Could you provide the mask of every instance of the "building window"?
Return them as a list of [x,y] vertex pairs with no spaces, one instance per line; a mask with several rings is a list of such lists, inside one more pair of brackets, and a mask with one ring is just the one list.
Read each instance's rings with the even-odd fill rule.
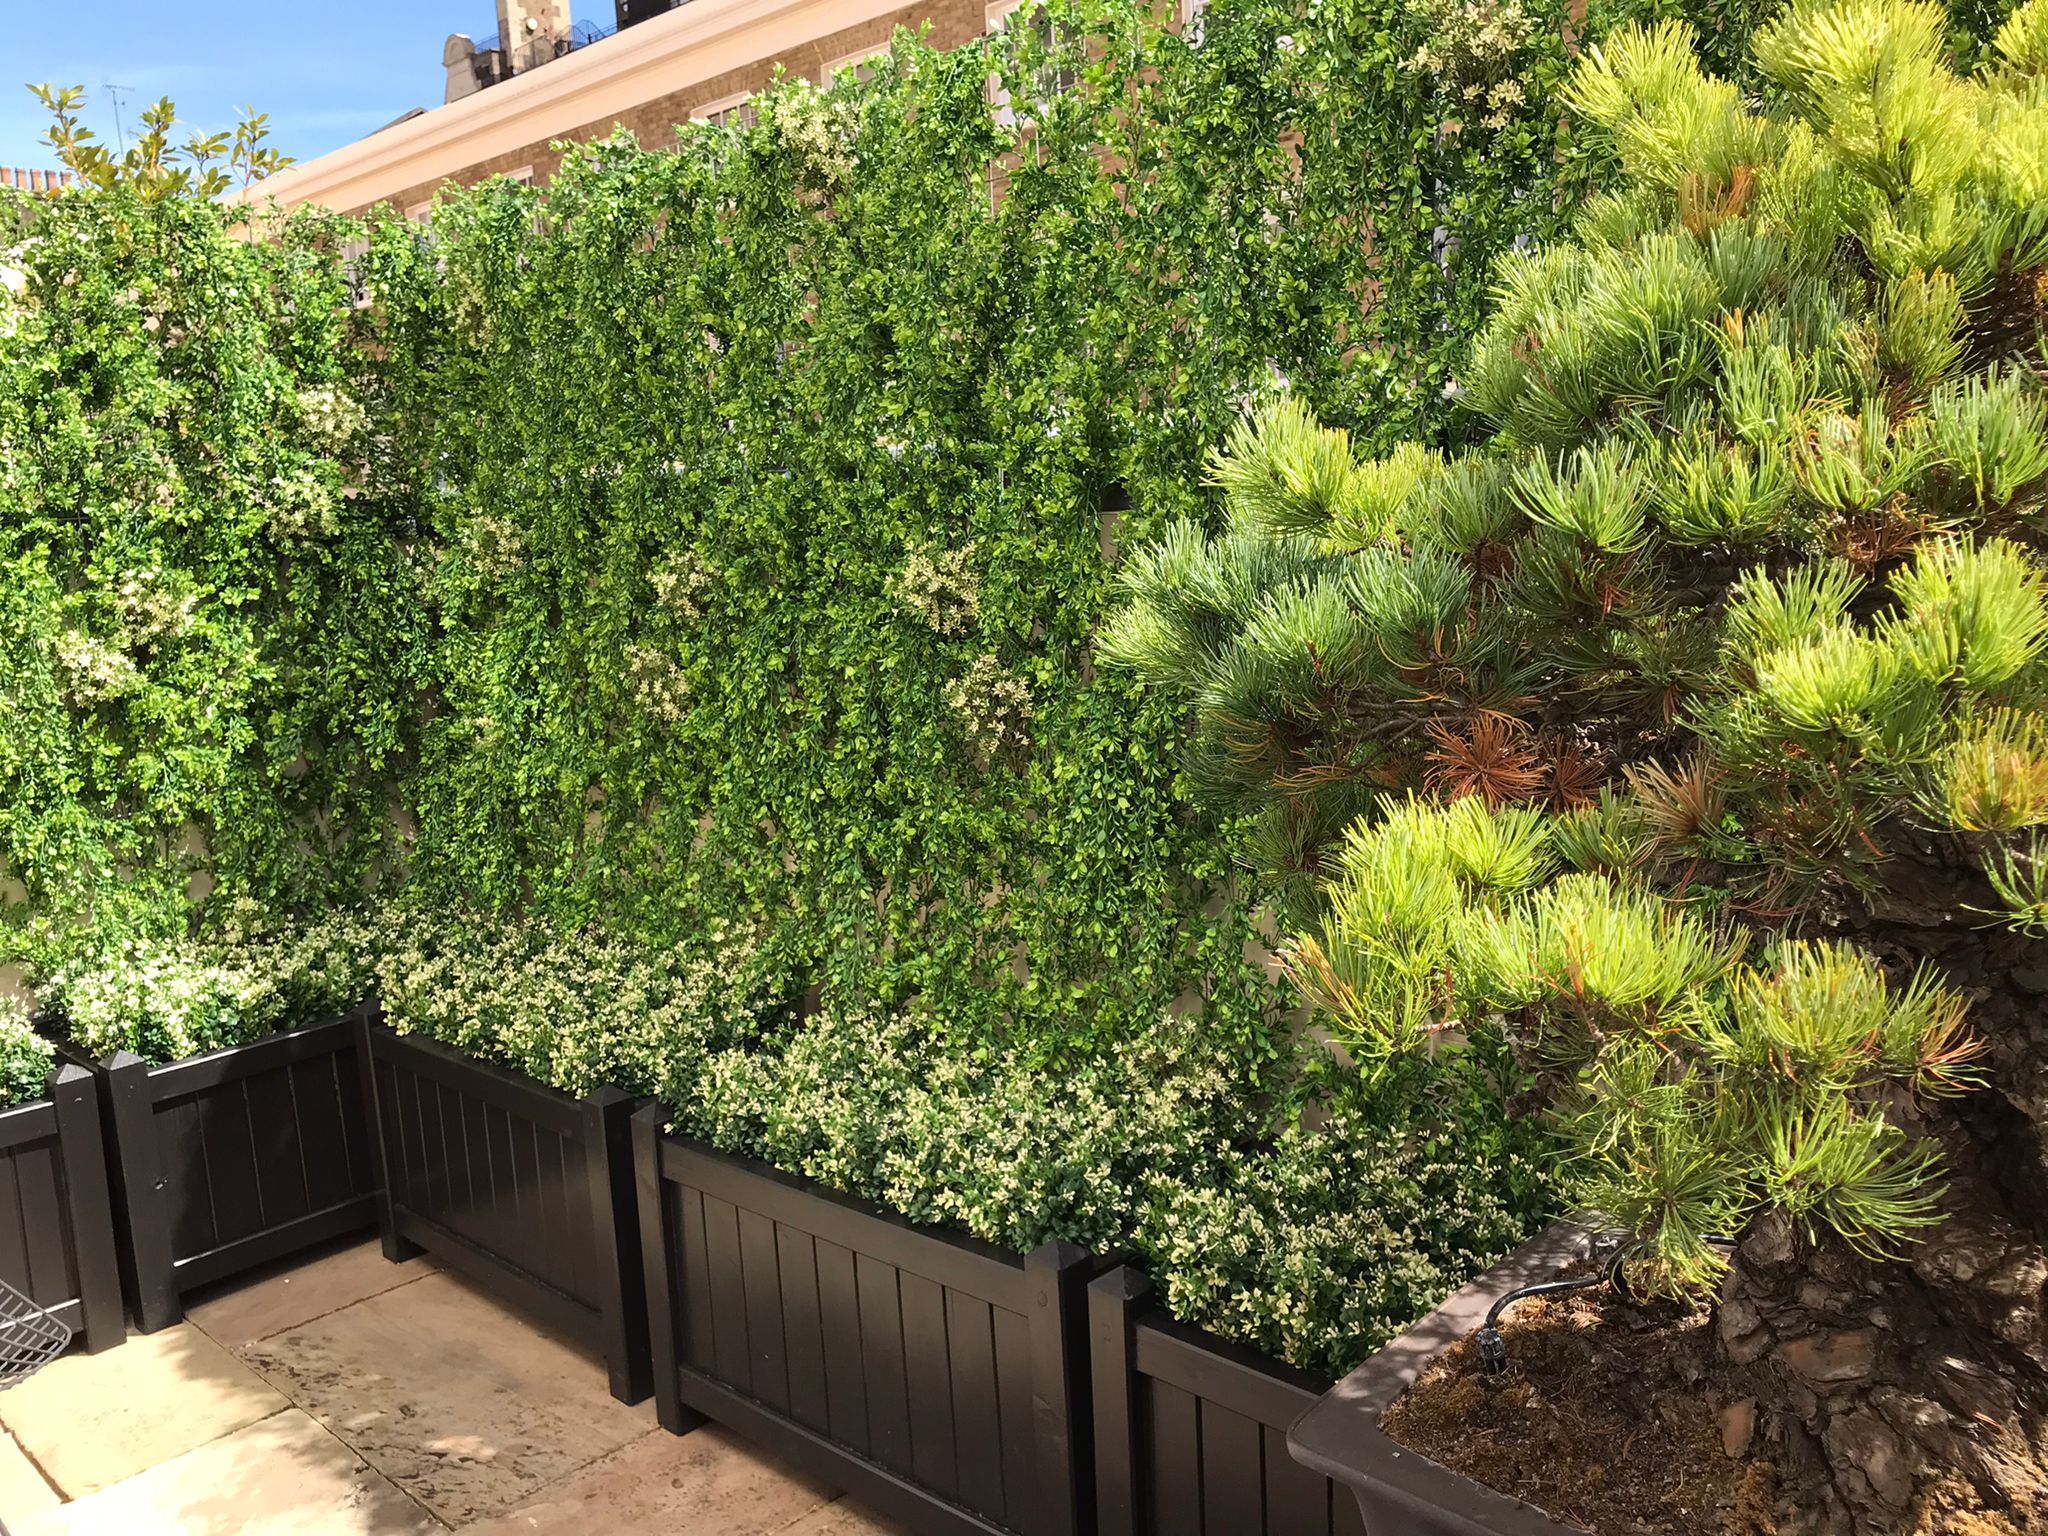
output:
[[[1036,110],[1043,115],[1054,97],[1073,90],[1079,82],[1079,71],[1069,66],[1048,64],[1038,71],[1034,92]],[[998,76],[989,76],[988,93],[998,124],[1006,127],[1015,126],[1020,119],[1009,94]],[[1028,23],[1046,50],[1054,50],[1065,40],[1062,29],[1058,29],[1042,6],[1033,10]],[[989,0],[985,10],[987,31],[1002,31],[1009,23],[1009,18],[1023,7],[1025,0]]]
[[751,93],[740,93],[709,102],[692,109],[691,116],[693,120],[724,126],[734,125],[751,126],[758,120],[758,111]]
[[405,216],[408,221],[423,225],[430,224],[433,212],[433,203],[431,199],[408,206],[405,211]]
[[878,72],[881,64],[889,57],[889,47],[885,44],[838,58],[825,65],[822,72],[821,84],[829,87],[842,71],[850,71],[855,79],[863,82],[872,80]]
[[532,186],[534,181],[534,167],[530,164],[504,173],[508,179],[522,186]]
[[344,242],[340,252],[343,269],[353,309],[365,309],[372,305],[372,297],[364,267],[371,248],[368,238],[360,237]]
[[1178,9],[1181,36],[1192,46],[1199,47],[1203,40],[1207,0],[1181,0]]

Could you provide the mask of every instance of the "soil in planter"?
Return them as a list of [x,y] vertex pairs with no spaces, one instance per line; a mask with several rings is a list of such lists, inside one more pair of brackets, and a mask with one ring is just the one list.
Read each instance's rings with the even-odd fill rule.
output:
[[1735,1369],[1717,1359],[1705,1309],[1627,1304],[1602,1288],[1518,1303],[1502,1322],[1510,1363],[1503,1374],[1486,1373],[1471,1336],[1445,1352],[1384,1417],[1382,1428],[1402,1445],[1474,1480],[1604,1536],[1770,1536],[1774,1531],[1775,1469],[1748,1451],[1753,1408]]

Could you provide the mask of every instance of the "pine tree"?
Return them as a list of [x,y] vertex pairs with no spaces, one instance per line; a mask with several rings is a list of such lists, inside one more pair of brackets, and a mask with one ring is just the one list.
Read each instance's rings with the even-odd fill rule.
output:
[[[1791,7],[1753,42],[1763,102],[1702,71],[1683,26],[1627,29],[1583,62],[1570,108],[1614,153],[1620,187],[1584,207],[1571,242],[1513,259],[1462,379],[1463,400],[1491,429],[1484,447],[1449,458],[1414,445],[1372,462],[1286,397],[1250,416],[1213,459],[1226,527],[1177,526],[1135,556],[1109,654],[1193,701],[1198,782],[1254,819],[1249,850],[1295,935],[1286,960],[1331,1029],[1367,1066],[1487,1037],[1511,1047],[1562,1140],[1575,1195],[1628,1231],[1637,1284],[1717,1300],[1720,1340],[1737,1361],[1781,1360],[1768,1442],[1808,1518],[1872,1531],[1970,1506],[2029,1529],[2048,1490],[2048,1324],[2043,1312],[2048,1054],[2013,976],[2048,975],[2048,362],[2048,0],[2016,11],[1975,74],[1952,70],[1940,10],[1908,0],[1839,0]],[[1798,1377],[1799,1344],[1851,1335],[1875,1347],[1853,1374],[1819,1383]],[[1732,1270],[1716,1235],[1741,1235]]]

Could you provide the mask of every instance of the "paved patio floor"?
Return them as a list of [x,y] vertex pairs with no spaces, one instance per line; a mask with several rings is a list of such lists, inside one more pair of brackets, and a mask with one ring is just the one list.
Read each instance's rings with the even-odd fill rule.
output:
[[424,1260],[390,1266],[370,1242],[210,1295],[191,1306],[187,1322],[95,1356],[69,1355],[0,1397],[0,1521],[12,1536],[477,1536],[903,1536],[891,1526],[712,1426],[674,1437],[656,1426],[650,1404],[628,1409],[610,1398],[598,1363]]

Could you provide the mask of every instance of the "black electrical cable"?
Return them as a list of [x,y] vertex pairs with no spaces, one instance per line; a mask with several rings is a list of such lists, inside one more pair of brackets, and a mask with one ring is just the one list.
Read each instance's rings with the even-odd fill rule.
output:
[[[1476,1336],[1482,1364],[1489,1375],[1505,1372],[1509,1362],[1505,1341],[1498,1329],[1499,1320],[1511,1305],[1540,1296],[1584,1289],[1603,1284],[1609,1285],[1625,1299],[1633,1299],[1623,1268],[1631,1250],[1625,1246],[1618,1249],[1602,1271],[1590,1276],[1532,1284],[1507,1293],[1494,1302]],[[1734,1238],[1712,1235],[1702,1240],[1715,1245],[1734,1248]]]

